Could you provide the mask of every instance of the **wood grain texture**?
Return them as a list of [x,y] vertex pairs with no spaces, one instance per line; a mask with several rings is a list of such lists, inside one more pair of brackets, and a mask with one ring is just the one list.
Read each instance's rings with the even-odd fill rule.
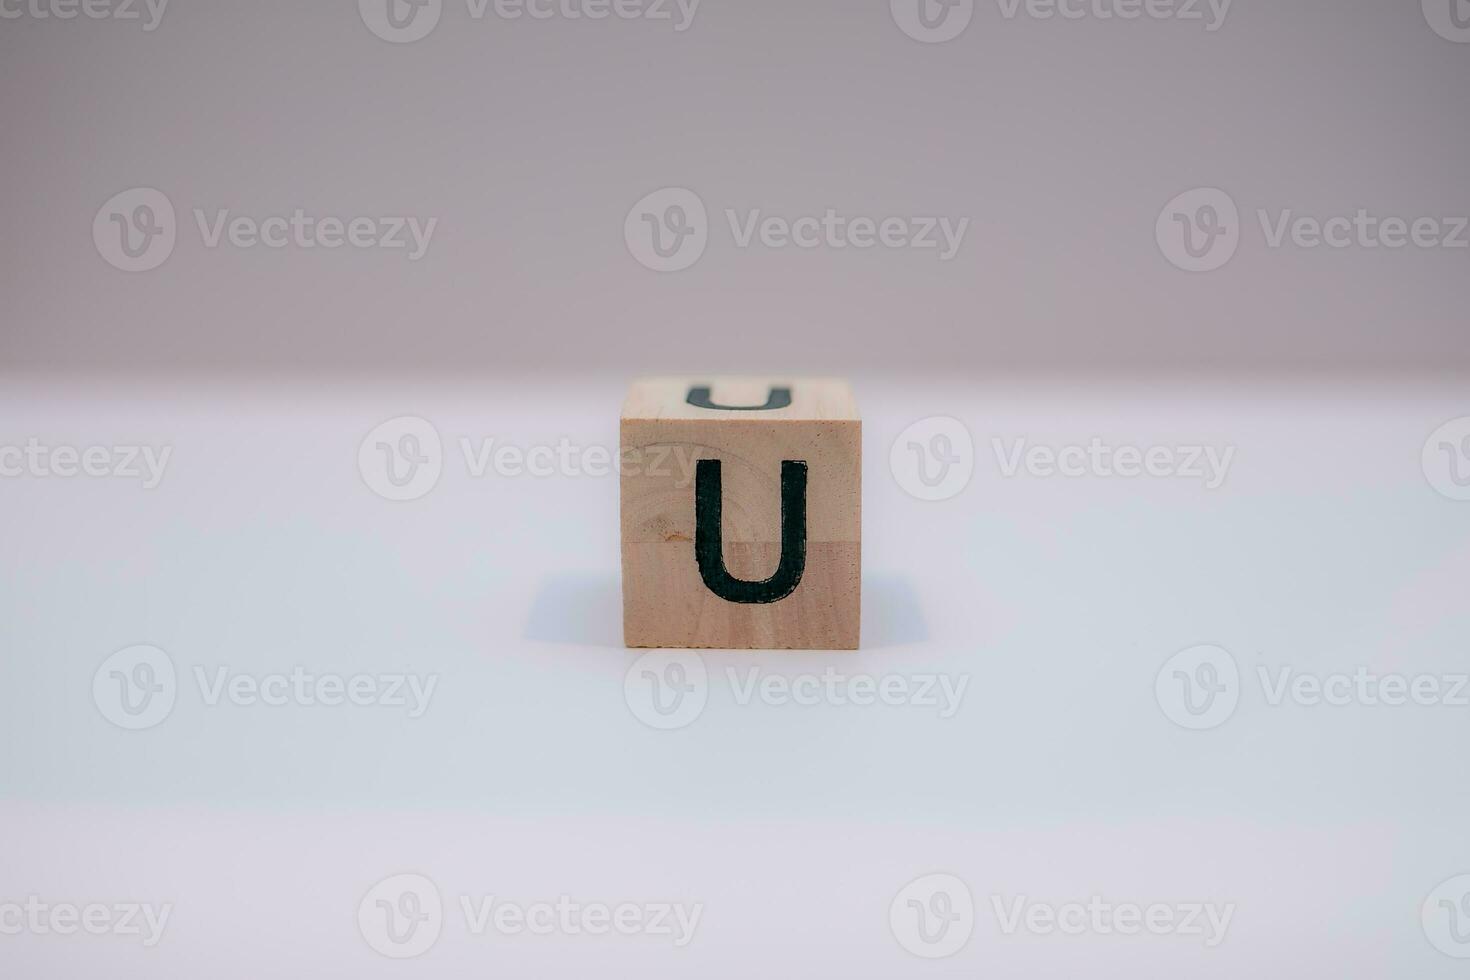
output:
[[[860,634],[861,518],[861,425],[849,385],[833,379],[656,378],[634,384],[624,405],[621,423],[621,522],[625,643],[632,647],[799,649],[856,649]],[[750,604],[727,601],[706,587],[695,559],[695,470],[702,459],[720,460],[723,508],[721,527],[725,565],[735,577],[756,582],[773,575],[781,555],[780,473],[783,461],[800,460],[807,464],[806,566],[797,589],[775,602]],[[791,405],[760,412],[696,407],[686,400],[691,387],[708,386],[715,405],[765,405],[772,385],[791,388]]]

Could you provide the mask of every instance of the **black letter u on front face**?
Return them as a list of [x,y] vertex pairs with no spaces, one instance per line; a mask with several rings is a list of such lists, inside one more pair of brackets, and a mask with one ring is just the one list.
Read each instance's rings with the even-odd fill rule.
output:
[[806,556],[806,506],[807,462],[786,460],[781,463],[781,554],[775,574],[762,581],[747,581],[736,578],[729,573],[723,558],[722,523],[723,499],[720,461],[705,459],[697,462],[695,492],[695,552],[702,580],[713,593],[727,601],[750,604],[773,603],[791,594],[801,582]]

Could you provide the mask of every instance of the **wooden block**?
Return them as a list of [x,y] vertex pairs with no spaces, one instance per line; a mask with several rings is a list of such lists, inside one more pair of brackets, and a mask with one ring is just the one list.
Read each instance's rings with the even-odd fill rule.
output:
[[842,380],[716,377],[644,379],[633,384],[621,416],[621,521],[625,644],[631,647],[794,649],[856,649],[859,642],[861,515],[861,425],[850,387]]

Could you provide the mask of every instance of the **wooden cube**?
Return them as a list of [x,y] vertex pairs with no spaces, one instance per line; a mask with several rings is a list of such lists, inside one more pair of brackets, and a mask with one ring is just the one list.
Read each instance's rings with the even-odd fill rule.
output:
[[859,643],[861,515],[861,424],[849,385],[835,380],[689,377],[641,380],[632,386],[621,415],[621,523],[625,644],[631,647],[795,649],[856,649]]

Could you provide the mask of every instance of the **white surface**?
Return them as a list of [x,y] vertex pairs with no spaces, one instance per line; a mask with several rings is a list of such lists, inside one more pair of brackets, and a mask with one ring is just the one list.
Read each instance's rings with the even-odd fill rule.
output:
[[[661,732],[642,723],[625,699],[625,678],[639,657],[619,647],[616,478],[469,476],[459,440],[614,446],[622,381],[549,385],[168,388],[11,384],[0,398],[0,442],[173,446],[164,481],[151,491],[123,479],[1,479],[0,901],[173,903],[172,918],[155,948],[123,936],[0,935],[0,972],[12,977],[735,976],[1463,976],[1464,963],[1433,948],[1420,908],[1439,883],[1470,870],[1464,706],[1270,705],[1257,670],[1463,675],[1469,668],[1470,504],[1436,493],[1420,466],[1425,441],[1444,421],[1470,414],[1463,387],[1030,383],[950,389],[859,380],[865,427],[865,648],[857,654],[706,653],[707,706],[688,726]],[[1093,435],[1113,444],[1235,446],[1227,481],[1214,491],[1191,479],[1002,476],[990,440],[1085,444]],[[469,935],[458,898],[492,896],[514,902],[703,903],[697,934],[682,950],[662,936]],[[193,674],[289,672],[298,665],[315,674],[410,673],[439,677],[422,718],[393,707],[206,704]],[[991,901],[1233,904],[1225,941],[1210,949],[1198,937],[1002,933]],[[726,669],[771,673],[942,674],[969,685],[953,718],[921,706],[739,703]],[[432,878],[445,903],[441,938],[417,960],[378,956],[358,932],[358,903],[379,880],[405,871]],[[357,469],[358,445],[379,422],[406,414],[429,419],[444,441],[442,478],[422,499],[391,503],[368,489]],[[955,498],[927,503],[905,493],[889,470],[894,437],[928,415],[960,418],[976,441],[973,480]],[[962,878],[975,899],[974,937],[949,959],[910,956],[889,928],[889,906],[910,881],[933,872]],[[1155,696],[1156,675],[1174,653],[1208,642],[1226,648],[1240,668],[1239,706],[1221,726],[1192,732],[1171,722]],[[179,672],[176,705],[160,725],[128,732],[107,721],[93,697],[93,675],[111,654],[138,643],[164,649]]]

